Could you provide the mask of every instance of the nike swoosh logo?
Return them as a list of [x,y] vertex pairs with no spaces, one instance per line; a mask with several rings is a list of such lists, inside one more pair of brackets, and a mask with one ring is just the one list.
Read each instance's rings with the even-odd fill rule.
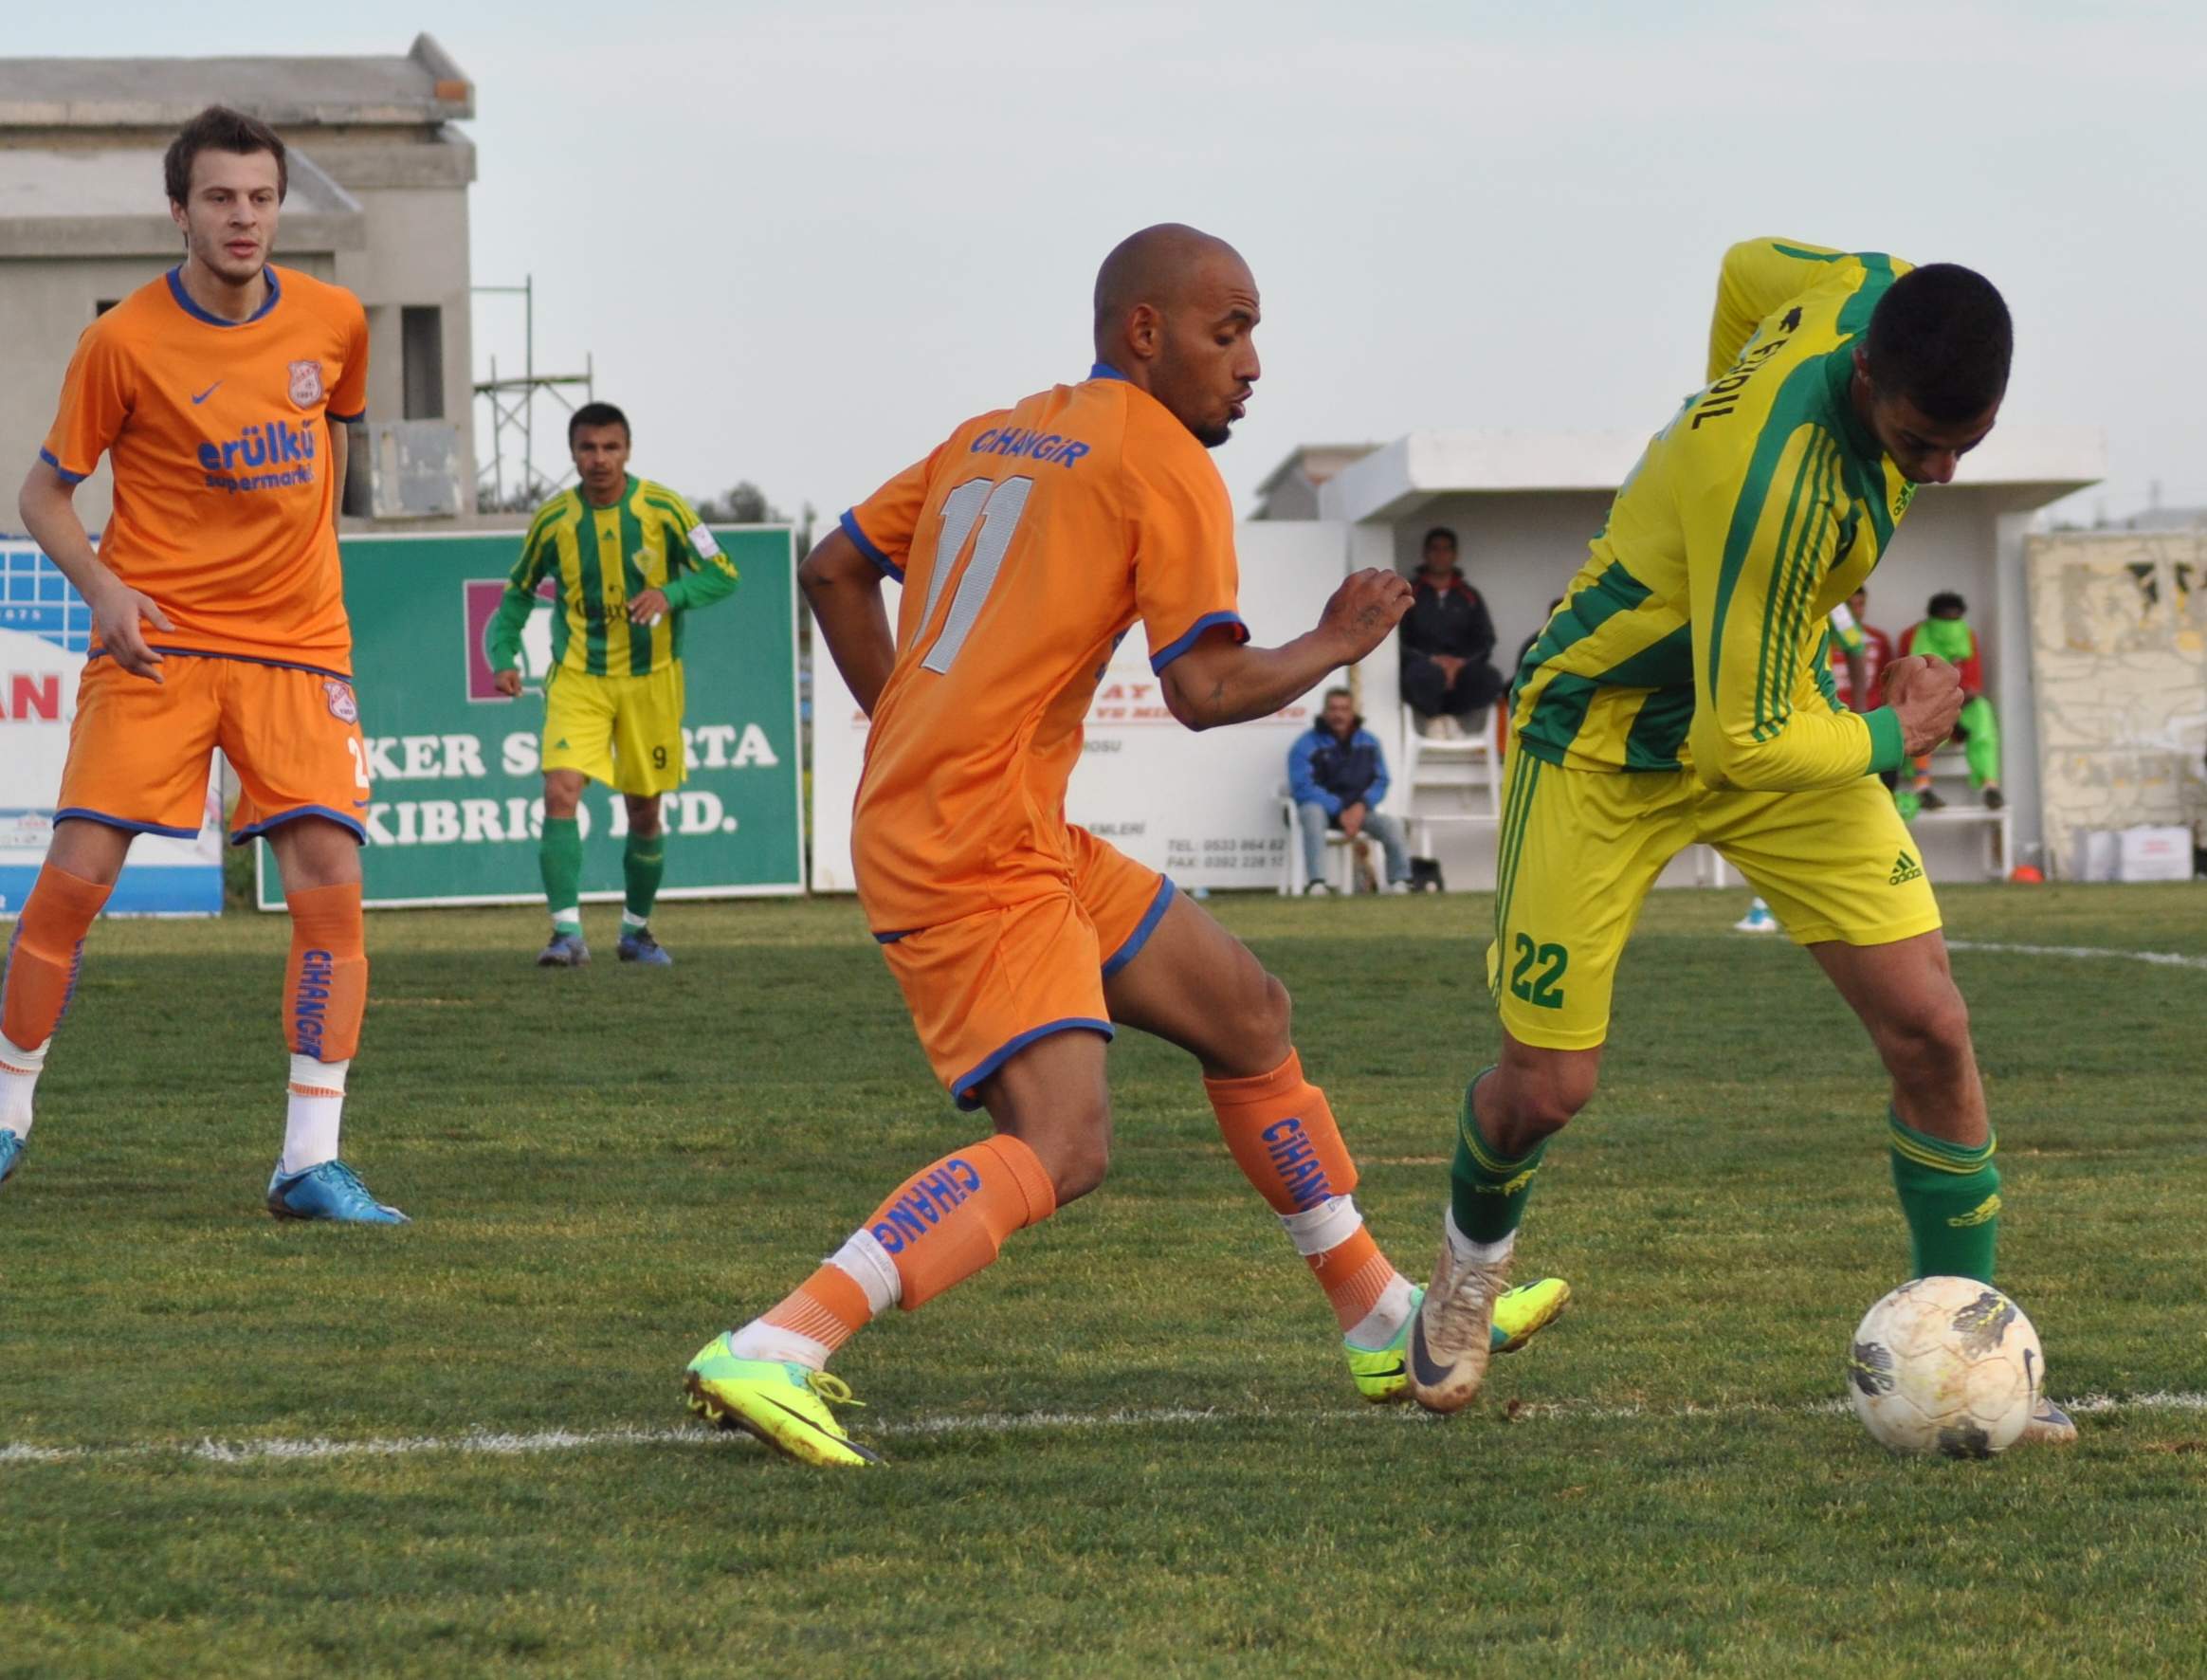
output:
[[1425,1343],[1421,1312],[1413,1318],[1407,1351],[1407,1362],[1413,1381],[1421,1388],[1437,1389],[1449,1379],[1450,1370],[1434,1365]]
[[855,1452],[873,1463],[883,1462],[878,1454],[846,1436],[838,1436],[822,1429],[813,1421],[770,1396],[762,1396],[766,1403],[773,1405],[815,1435]]
[[191,400],[193,406],[197,406],[205,402],[220,386],[224,381],[218,380],[204,392],[192,396]]

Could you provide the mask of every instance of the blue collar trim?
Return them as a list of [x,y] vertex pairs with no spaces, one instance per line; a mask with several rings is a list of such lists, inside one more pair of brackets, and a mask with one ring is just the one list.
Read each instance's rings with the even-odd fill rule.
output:
[[195,319],[214,326],[228,328],[252,323],[269,314],[281,300],[280,283],[273,265],[264,267],[264,274],[267,286],[267,294],[262,305],[244,321],[233,321],[212,314],[199,306],[191,297],[181,281],[181,265],[168,271],[167,280],[173,298],[181,308]]
[[1126,375],[1108,363],[1099,361],[1093,365],[1088,377],[1092,379],[1111,379],[1126,381]]

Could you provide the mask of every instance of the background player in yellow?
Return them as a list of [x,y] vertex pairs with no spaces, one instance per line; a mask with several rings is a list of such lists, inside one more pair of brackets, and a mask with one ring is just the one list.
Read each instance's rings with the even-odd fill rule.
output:
[[[1885,705],[1864,716],[1838,704],[1829,677],[1829,613],[1864,582],[1921,484],[1943,484],[1994,425],[2007,384],[2013,330],[1998,291],[1971,270],[1761,239],[1732,247],[1722,265],[1706,380],[1648,446],[1559,611],[1523,658],[1515,685],[1488,980],[1504,1025],[1503,1057],[1467,1090],[1436,1273],[1408,1342],[1409,1382],[1421,1404],[1451,1412],[1473,1398],[1487,1368],[1487,1325],[1545,1144],[1594,1095],[1615,965],[1646,893],[1669,857],[1696,840],[1713,845],[1745,874],[1794,940],[1807,946],[1863,1021],[1891,1075],[1891,1162],[1919,1274],[1991,1277],[1999,1198],[1994,1146],[1962,1001],[1949,972],[1936,904],[1907,832],[1876,776],[1945,737],[1961,703],[1955,669],[1941,660],[1902,660],[1887,674]],[[2049,1403],[2033,1431],[2039,1440],[2073,1439],[2073,1427]]]
[[[1230,1154],[1274,1212],[1328,1298],[1357,1387],[1375,1401],[1402,1397],[1401,1340],[1416,1293],[1373,1241],[1352,1196],[1358,1173],[1322,1092],[1306,1079],[1291,1044],[1288,994],[1242,944],[1155,872],[1064,820],[1064,797],[1097,683],[1119,638],[1140,627],[1173,716],[1195,730],[1266,717],[1379,644],[1409,606],[1409,585],[1391,569],[1357,572],[1337,590],[1314,629],[1278,648],[1251,648],[1240,616],[1231,500],[1207,450],[1225,442],[1259,374],[1255,281],[1231,247],[1170,224],[1138,232],[1110,252],[1097,277],[1091,375],[964,423],[929,455],[843,517],[799,573],[825,642],[871,723],[852,831],[860,898],[937,1073],[962,1109],[986,1108],[995,1131],[908,1178],[796,1290],[701,1351],[685,1375],[693,1410],[813,1463],[860,1467],[877,1459],[850,1440],[823,1402],[849,1397],[824,1363],[851,1336],[889,1306],[915,1309],[993,1263],[1003,1241],[1101,1183],[1112,1140],[1104,1050],[1119,1024],[1144,1029],[1195,1054]],[[1559,1309],[1564,1287],[1552,1279],[1504,1303],[1505,1342],[1528,1337]],[[885,575],[904,582],[893,634],[881,591]]]
[[589,961],[579,910],[583,840],[577,812],[586,778],[598,780],[623,794],[628,819],[619,959],[665,967],[673,959],[649,933],[648,919],[666,870],[661,796],[684,779],[683,633],[685,612],[723,598],[736,589],[738,573],[687,503],[672,490],[627,471],[632,435],[625,414],[611,403],[592,402],[574,412],[568,437],[579,483],[538,509],[487,635],[489,658],[501,693],[520,694],[520,634],[545,577],[556,579],[552,667],[545,679],[546,720],[541,742],[545,802],[538,859],[554,928],[538,964],[570,968]]

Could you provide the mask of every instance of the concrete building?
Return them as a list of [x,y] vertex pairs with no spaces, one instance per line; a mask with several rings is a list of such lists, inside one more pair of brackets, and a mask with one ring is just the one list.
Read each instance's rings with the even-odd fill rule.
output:
[[1321,487],[1348,466],[1378,450],[1383,446],[1374,443],[1348,445],[1303,445],[1293,451],[1257,487],[1258,505],[1250,518],[1274,520],[1305,520],[1318,519]]
[[[474,115],[473,83],[426,33],[401,57],[0,60],[0,473],[17,474],[36,457],[75,340],[96,314],[180,260],[180,238],[169,216],[160,159],[177,128],[210,103],[224,102],[267,121],[286,141],[290,180],[274,260],[353,289],[367,309],[372,343],[367,422],[356,430],[344,508],[367,529],[443,528],[475,522],[467,191],[476,174],[473,144],[452,125]],[[77,496],[88,529],[105,525],[111,494],[104,465]]]
[[[1542,433],[1498,430],[1416,431],[1337,466],[1332,448],[1313,452],[1326,476],[1315,487],[1314,518],[1343,529],[1346,570],[1385,565],[1414,573],[1422,533],[1438,524],[1458,532],[1464,572],[1488,602],[1498,632],[1496,663],[1505,667],[1587,557],[1589,543],[1647,440],[1642,432]],[[1973,805],[1920,819],[1917,832],[1935,875],[1945,880],[1983,879],[2034,855],[2042,843],[2024,541],[2038,510],[2105,476],[2105,443],[2088,429],[2001,428],[1965,459],[1958,483],[1927,491],[1916,502],[1870,583],[1869,622],[1895,635],[1924,616],[1929,594],[1948,588],[1963,593],[1982,643],[1988,690],[2002,722],[2008,810],[1996,820]],[[1452,886],[1491,885],[1495,828],[1483,798],[1450,798],[1449,820],[1429,825],[1426,834]],[[1392,639],[1359,667],[1359,703],[1371,728],[1411,758],[1397,683],[1397,644]],[[1709,858],[1683,860],[1670,880],[1722,879]],[[1266,484],[1290,486],[1307,474],[1299,450]],[[1415,819],[1414,791],[1407,785],[1390,806]]]

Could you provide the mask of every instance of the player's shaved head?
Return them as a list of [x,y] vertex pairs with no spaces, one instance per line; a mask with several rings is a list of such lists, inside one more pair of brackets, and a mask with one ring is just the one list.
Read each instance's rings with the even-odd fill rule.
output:
[[1224,442],[1260,371],[1250,337],[1259,319],[1257,291],[1248,265],[1231,244],[1184,224],[1165,223],[1143,228],[1116,245],[1098,270],[1094,297],[1095,358],[1158,399],[1209,447]]
[[1106,332],[1123,321],[1133,307],[1145,302],[1163,310],[1184,305],[1200,269],[1209,262],[1223,262],[1248,271],[1238,253],[1225,241],[1184,224],[1161,223],[1142,229],[1122,240],[1105,258],[1097,274],[1094,301],[1099,352]]

